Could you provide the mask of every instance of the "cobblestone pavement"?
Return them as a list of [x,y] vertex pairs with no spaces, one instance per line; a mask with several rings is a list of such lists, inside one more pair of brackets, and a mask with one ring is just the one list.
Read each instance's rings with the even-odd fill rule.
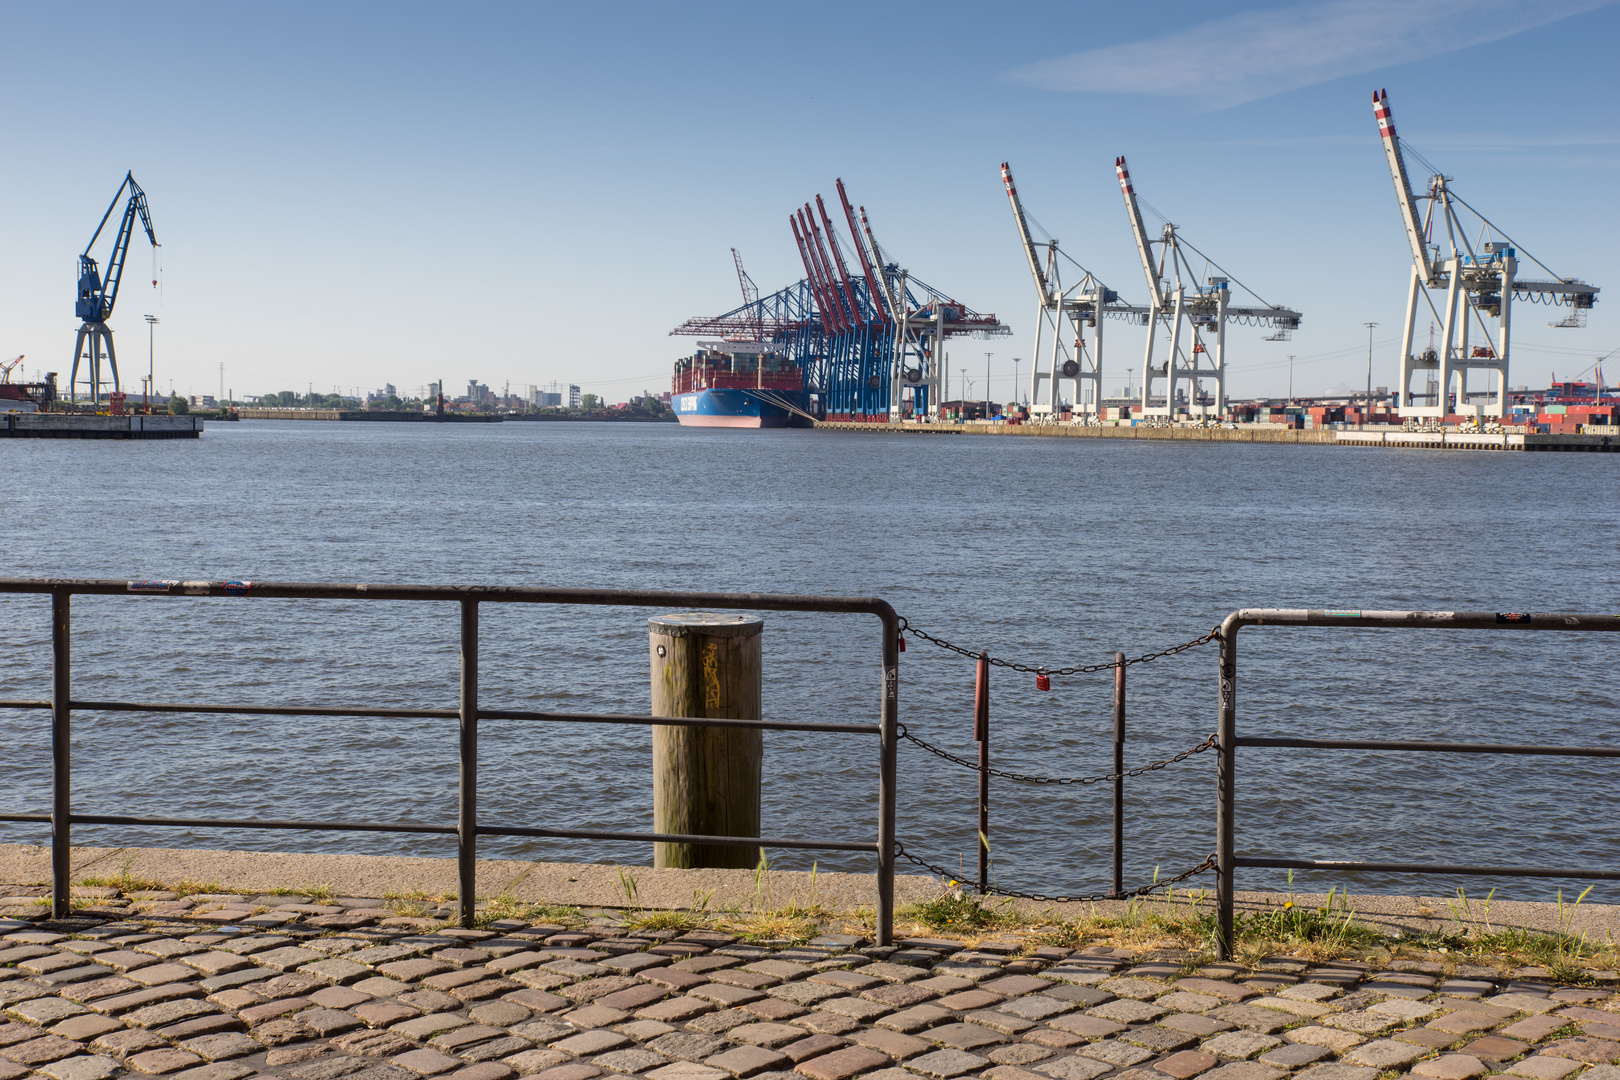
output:
[[211,1080],[280,1076],[292,1080],[481,1080],[645,1077],[653,1080],[951,1080],[968,1076],[997,1080],[1371,1080],[1405,1074],[1432,1080],[1467,1080],[1500,1071],[1525,1080],[1620,1080],[1620,997],[1605,989],[1562,988],[1532,976],[1509,980],[1493,969],[1397,961],[1386,971],[1347,961],[1316,964],[1278,956],[1251,968],[1229,963],[1189,969],[1181,960],[1104,947],[1015,955],[1017,946],[911,939],[896,949],[873,948],[854,936],[827,936],[800,947],[765,949],[719,933],[635,933],[604,925],[581,931],[511,920],[467,931],[406,919],[367,898],[288,904],[285,897],[212,897],[201,903],[138,893],[134,905],[100,904],[65,922],[0,919],[0,1079],[104,1080],[125,1075]]

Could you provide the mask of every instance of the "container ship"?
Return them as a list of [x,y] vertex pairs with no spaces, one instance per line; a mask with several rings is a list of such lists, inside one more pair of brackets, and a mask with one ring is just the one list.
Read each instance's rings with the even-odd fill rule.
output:
[[699,342],[695,354],[675,362],[670,406],[681,424],[693,426],[755,428],[812,427],[802,368],[783,353],[781,344],[767,342],[720,342]]

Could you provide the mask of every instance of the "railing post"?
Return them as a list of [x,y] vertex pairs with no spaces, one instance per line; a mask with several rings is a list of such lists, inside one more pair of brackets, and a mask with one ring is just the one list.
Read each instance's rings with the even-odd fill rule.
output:
[[1231,960],[1234,944],[1235,821],[1235,702],[1237,673],[1236,624],[1229,618],[1221,629],[1219,640],[1219,688],[1217,761],[1216,852],[1217,948],[1219,960]]
[[1113,784],[1113,895],[1117,897],[1123,895],[1124,765],[1124,757],[1126,702],[1126,664],[1123,652],[1115,652],[1113,751],[1113,770],[1115,777]]
[[52,592],[52,821],[52,918],[65,919],[70,916],[71,852],[70,804],[71,786],[71,742],[70,613],[71,593],[58,588]]
[[898,615],[886,607],[882,614],[884,639],[882,651],[883,687],[880,708],[880,782],[878,817],[878,868],[876,926],[877,946],[893,945],[895,860],[897,856],[895,831],[898,732],[897,695],[900,630]]
[[975,687],[975,735],[979,751],[978,780],[978,891],[981,896],[988,894],[990,741],[989,724],[989,657],[987,651],[981,651],[977,663]]
[[463,598],[460,602],[460,638],[461,656],[460,683],[458,843],[458,921],[463,928],[473,928],[476,899],[476,806],[477,784],[478,662],[478,601]]

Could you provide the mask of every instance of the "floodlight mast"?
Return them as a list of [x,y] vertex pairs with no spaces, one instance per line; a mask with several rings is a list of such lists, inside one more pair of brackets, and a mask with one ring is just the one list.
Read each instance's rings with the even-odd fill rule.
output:
[[[1582,327],[1600,289],[1579,280],[1554,274],[1450,189],[1451,178],[1433,172],[1426,196],[1413,193],[1385,90],[1372,95],[1372,103],[1413,258],[1405,320],[1401,337],[1400,376],[1395,403],[1402,415],[1437,419],[1470,412],[1476,420],[1487,413],[1499,419],[1508,414],[1512,302],[1516,299],[1571,307],[1571,315],[1552,326]],[[1413,337],[1420,299],[1426,303],[1442,329],[1440,348],[1413,354]],[[1520,253],[1550,275],[1554,280],[1524,280],[1517,277]],[[1411,379],[1418,369],[1436,372],[1436,392],[1412,393]],[[1471,370],[1486,371],[1486,387],[1471,395],[1467,381]],[[1432,241],[1437,224],[1446,229],[1447,257]],[[1470,232],[1496,236],[1476,250],[1468,238]],[[1428,291],[1445,290],[1444,312],[1437,309]],[[1471,332],[1476,326],[1487,344],[1470,346]],[[1482,230],[1461,218],[1462,210],[1472,215]],[[1485,318],[1497,320],[1495,343]],[[1419,198],[1429,201],[1425,215],[1418,215]],[[1485,399],[1478,409],[1469,405],[1469,396]],[[1490,383],[1494,372],[1496,384],[1494,395]],[[1458,383],[1453,396],[1453,375]]]

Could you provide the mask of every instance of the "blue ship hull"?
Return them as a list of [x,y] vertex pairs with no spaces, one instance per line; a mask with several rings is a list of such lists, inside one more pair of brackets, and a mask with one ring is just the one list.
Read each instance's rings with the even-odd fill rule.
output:
[[692,426],[750,428],[773,428],[808,425],[808,421],[788,409],[740,389],[708,389],[672,395],[671,408],[681,424]]

